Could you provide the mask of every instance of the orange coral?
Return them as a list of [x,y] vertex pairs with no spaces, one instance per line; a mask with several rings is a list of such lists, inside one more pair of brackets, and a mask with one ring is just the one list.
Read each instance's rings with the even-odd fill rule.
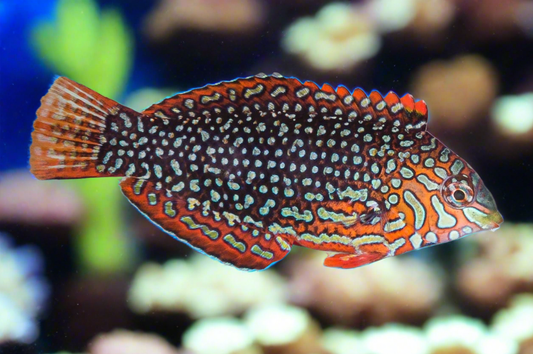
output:
[[162,0],[158,6],[149,14],[146,20],[146,29],[149,35],[153,38],[163,38],[168,36],[179,29],[191,29],[205,31],[215,32],[219,31],[234,34],[247,33],[256,28],[264,21],[265,11],[263,4],[258,0],[197,0],[193,1],[187,0]]
[[316,69],[326,71],[347,71],[364,61],[374,56],[381,46],[381,41],[374,24],[365,13],[364,8],[342,3],[334,3],[324,6],[315,17],[304,17],[297,20],[288,28],[282,41],[282,45],[286,52],[300,56],[311,66]]
[[498,81],[496,72],[492,65],[484,58],[474,55],[468,55],[455,58],[451,61],[433,61],[421,67],[415,75],[412,84],[412,92],[415,97],[422,98],[427,102],[431,115],[429,124],[432,129],[443,129],[460,130],[483,117],[483,114],[487,113],[490,105],[495,98],[498,88]]
[[323,267],[318,256],[297,261],[290,269],[291,276],[290,287],[291,302],[312,309],[332,323],[346,325],[351,325],[364,323],[376,325],[392,321],[409,322],[418,322],[428,317],[436,306],[440,298],[443,284],[438,272],[429,265],[412,258],[390,258],[375,264],[351,272]]
[[518,224],[514,225],[507,222],[502,228],[494,233],[484,233],[478,236],[476,235],[468,239],[476,245],[477,255],[466,262],[460,269],[457,276],[456,285],[459,292],[472,308],[483,312],[490,312],[501,307],[516,293],[526,291],[533,291],[533,269],[530,264],[533,256],[533,226],[526,224]]

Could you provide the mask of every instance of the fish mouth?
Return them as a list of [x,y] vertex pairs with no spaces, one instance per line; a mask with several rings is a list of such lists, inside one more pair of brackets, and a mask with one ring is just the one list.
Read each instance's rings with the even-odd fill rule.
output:
[[499,229],[504,220],[503,217],[500,212],[496,211],[487,216],[486,220],[488,225],[488,230],[495,231]]
[[478,226],[482,230],[488,231],[490,230],[494,231],[498,229],[503,222],[503,218],[501,214],[496,210],[485,212],[483,208],[473,207],[467,207],[463,209],[463,213],[468,221]]
[[477,208],[481,213],[482,217],[478,216],[481,225],[483,230],[490,230],[494,231],[498,229],[504,221],[503,217],[497,208],[496,203],[492,195],[485,185],[480,180],[479,176],[475,176],[478,178],[473,178],[474,184],[477,185],[477,189],[476,202],[482,208]]

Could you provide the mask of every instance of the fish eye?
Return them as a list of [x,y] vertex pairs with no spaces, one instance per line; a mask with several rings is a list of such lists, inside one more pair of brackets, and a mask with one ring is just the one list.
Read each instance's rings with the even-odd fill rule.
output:
[[461,202],[466,198],[466,195],[462,190],[458,189],[453,192],[453,197],[456,201]]
[[457,175],[449,178],[444,182],[441,190],[444,200],[453,207],[460,208],[464,207],[470,204],[474,199],[474,191],[470,179],[465,175]]

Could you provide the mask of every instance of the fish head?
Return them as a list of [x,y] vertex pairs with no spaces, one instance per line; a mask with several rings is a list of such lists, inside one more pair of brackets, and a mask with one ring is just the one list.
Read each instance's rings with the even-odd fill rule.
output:
[[[424,247],[451,241],[476,232],[492,230],[497,230],[503,221],[503,217],[498,210],[494,198],[481,179],[478,173],[464,160],[454,153],[435,138],[435,148],[427,152],[418,154],[416,159],[406,159],[402,167],[398,171],[395,177],[401,180],[401,186],[396,182],[396,187],[394,201],[397,205],[390,205],[387,219],[392,223],[399,214],[403,219],[405,226],[400,230],[393,230],[406,239],[405,246],[398,250],[397,254]],[[392,204],[390,194],[387,201]]]
[[499,228],[503,221],[503,217],[498,210],[496,203],[491,193],[485,185],[476,171],[466,163],[465,171],[458,174],[449,176],[440,186],[440,193],[441,197],[445,202],[447,208],[451,214],[457,217],[460,224],[471,228],[473,232],[487,230],[495,231]]

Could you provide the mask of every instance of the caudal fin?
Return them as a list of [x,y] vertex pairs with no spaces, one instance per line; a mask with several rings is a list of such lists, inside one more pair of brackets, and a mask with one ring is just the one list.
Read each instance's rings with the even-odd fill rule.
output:
[[97,169],[101,147],[107,140],[103,133],[109,130],[109,120],[118,119],[117,114],[126,110],[130,113],[139,114],[96,92],[65,77],[58,77],[47,93],[41,100],[41,105],[37,112],[37,118],[33,124],[32,143],[30,149],[30,160],[31,172],[39,179],[64,179],[93,177],[116,176],[121,174],[111,174]]

